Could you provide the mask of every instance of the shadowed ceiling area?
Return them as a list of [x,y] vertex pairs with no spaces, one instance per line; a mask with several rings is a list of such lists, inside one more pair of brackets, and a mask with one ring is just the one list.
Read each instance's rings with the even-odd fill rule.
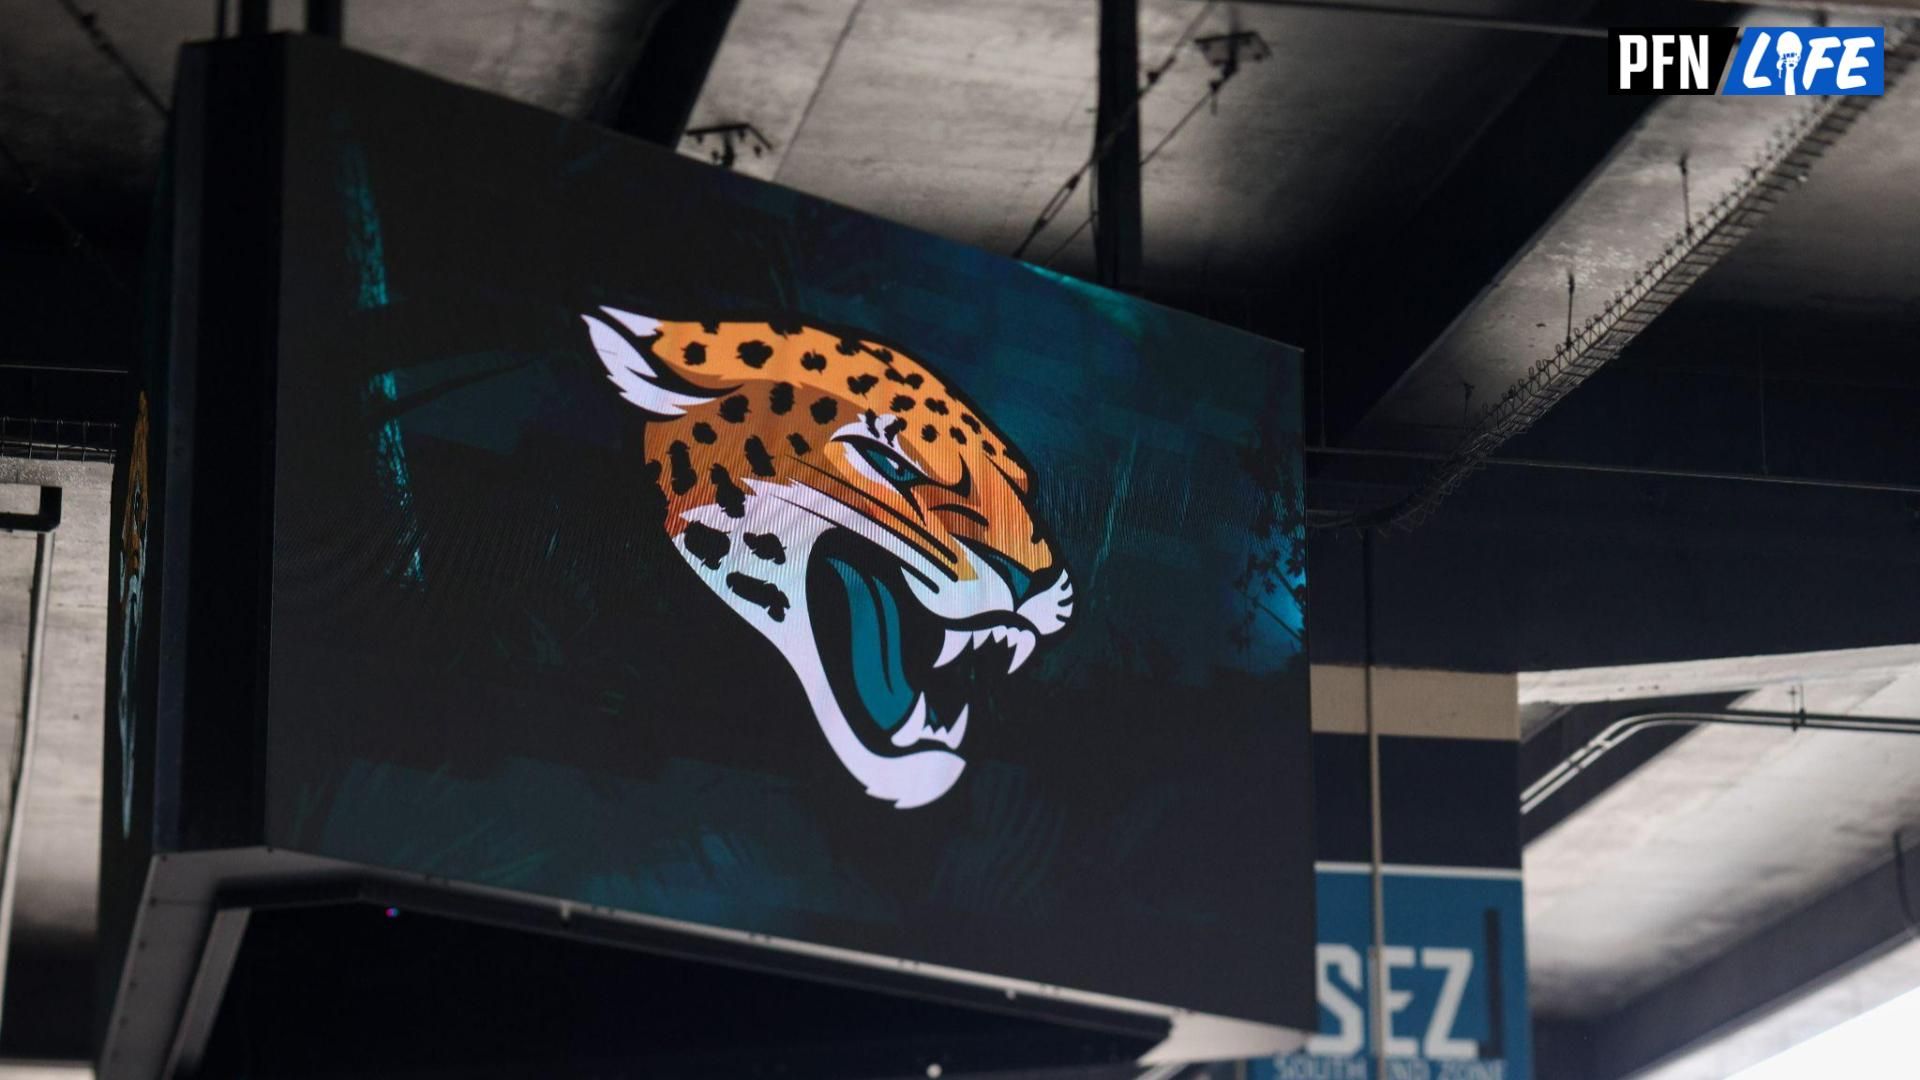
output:
[[[1520,674],[1526,783],[1617,718],[1659,708],[1763,709],[1920,719],[1920,367],[1920,83],[1915,0],[1760,8],[1711,0],[1138,0],[1136,56],[1103,54],[1098,0],[359,0],[342,6],[347,46],[882,217],[1287,341],[1306,350],[1307,501],[1313,514],[1314,660]],[[113,451],[143,339],[141,298],[179,47],[238,29],[243,7],[282,31],[304,26],[306,4],[168,0],[0,0],[0,289],[8,326],[0,357],[0,514],[54,486],[64,495],[52,552],[32,527],[0,531],[0,733],[15,764],[35,626],[44,634],[31,788],[0,817],[25,821],[0,1033],[0,1057],[76,1062],[89,1047]],[[1904,973],[1893,852],[1920,829],[1920,739],[1705,728],[1650,740],[1568,789],[1527,827],[1528,951],[1545,1075],[1608,1078],[1668,1062],[1872,959]],[[1887,26],[1888,90],[1881,99],[1634,97],[1605,92],[1607,26],[1811,25],[1822,20]],[[1102,67],[1138,94],[1133,141],[1102,154]],[[1362,636],[1357,527],[1381,529],[1372,619]],[[1137,186],[1138,226],[1099,199]],[[1101,251],[1134,251],[1138,266],[1109,274]]]

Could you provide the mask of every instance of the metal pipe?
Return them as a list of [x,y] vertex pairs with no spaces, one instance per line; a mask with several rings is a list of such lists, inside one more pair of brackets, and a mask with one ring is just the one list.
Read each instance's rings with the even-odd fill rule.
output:
[[[1734,472],[1617,465],[1526,458],[1490,457],[1482,463],[1491,466],[1517,467],[1630,476],[1764,483],[1794,486],[1920,495],[1920,484],[1844,480]],[[1313,455],[1433,462],[1446,461],[1450,455],[1436,452],[1323,446],[1309,446],[1303,452]]]
[[1658,712],[1634,715],[1617,720],[1520,792],[1521,814],[1532,812],[1601,757],[1637,733],[1657,727],[1710,724],[1734,726],[1819,730],[1882,734],[1920,735],[1920,720],[1837,714],[1760,710],[1716,712]]
[[21,717],[17,737],[3,860],[0,864],[0,1019],[4,1018],[7,967],[18,876],[18,862],[27,800],[30,790],[40,679],[42,670],[55,533],[50,531],[37,533],[33,590],[30,602],[27,654]]
[[1374,538],[1371,531],[1362,534],[1363,703],[1368,750],[1370,815],[1370,889],[1372,961],[1368,975],[1371,1019],[1370,1036],[1373,1042],[1376,1076],[1387,1077],[1388,1058],[1387,1051],[1388,1014],[1384,1003],[1388,969],[1385,954],[1383,803],[1380,736],[1376,724],[1374,696]]

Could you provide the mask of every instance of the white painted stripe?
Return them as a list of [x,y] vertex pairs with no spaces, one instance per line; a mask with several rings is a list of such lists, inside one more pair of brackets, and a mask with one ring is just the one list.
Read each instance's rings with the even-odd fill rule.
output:
[[[1521,881],[1523,872],[1516,868],[1465,867],[1409,864],[1384,864],[1382,868],[1384,874],[1395,875]],[[1349,862],[1315,861],[1315,870],[1321,872],[1351,874],[1371,874],[1370,864]]]

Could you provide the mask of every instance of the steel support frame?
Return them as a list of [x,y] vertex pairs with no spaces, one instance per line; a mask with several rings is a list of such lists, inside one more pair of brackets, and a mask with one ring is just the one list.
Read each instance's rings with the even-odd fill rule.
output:
[[1093,193],[1094,241],[1098,282],[1113,288],[1129,291],[1138,285],[1142,255],[1142,209],[1138,99],[1141,92],[1139,84],[1138,0],[1100,0],[1098,94],[1095,145],[1099,149]]

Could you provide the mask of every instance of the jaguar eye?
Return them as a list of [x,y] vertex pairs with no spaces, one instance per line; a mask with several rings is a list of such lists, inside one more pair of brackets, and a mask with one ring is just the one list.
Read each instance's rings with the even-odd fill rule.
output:
[[902,489],[926,482],[930,479],[898,454],[878,444],[862,440],[849,443],[854,450],[884,479]]

